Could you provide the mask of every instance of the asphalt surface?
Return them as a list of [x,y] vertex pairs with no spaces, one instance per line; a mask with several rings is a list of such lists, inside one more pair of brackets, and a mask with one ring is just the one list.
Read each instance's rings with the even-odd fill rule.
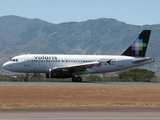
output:
[[159,120],[160,118],[160,109],[120,109],[116,108],[118,109],[62,109],[64,110],[58,109],[48,109],[38,110],[40,109],[34,110],[0,110],[0,120]]
[[0,82],[0,86],[160,86],[160,82],[89,82],[91,83],[83,82],[79,83],[73,82]]

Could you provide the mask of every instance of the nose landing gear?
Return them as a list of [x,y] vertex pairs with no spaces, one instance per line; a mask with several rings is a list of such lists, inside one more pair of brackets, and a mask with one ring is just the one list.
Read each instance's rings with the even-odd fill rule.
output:
[[26,73],[26,75],[24,79],[25,82],[28,82],[28,73]]

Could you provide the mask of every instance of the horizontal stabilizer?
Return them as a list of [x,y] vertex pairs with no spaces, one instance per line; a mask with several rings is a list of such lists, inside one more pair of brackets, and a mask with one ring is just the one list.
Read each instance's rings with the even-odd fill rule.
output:
[[132,61],[135,63],[144,62],[144,61],[151,60],[155,61],[155,59],[153,58],[146,58],[142,59],[137,59]]

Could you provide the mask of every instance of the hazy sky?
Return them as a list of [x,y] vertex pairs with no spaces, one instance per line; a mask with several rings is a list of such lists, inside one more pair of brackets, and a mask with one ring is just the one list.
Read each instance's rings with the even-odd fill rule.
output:
[[38,18],[45,21],[57,24],[58,23],[74,21],[78,22],[83,21],[90,20],[88,19],[109,18],[114,18],[120,21],[122,21],[129,24],[139,25],[152,24],[160,24],[160,0],[0,0],[0,17],[7,15],[15,15],[28,18]]

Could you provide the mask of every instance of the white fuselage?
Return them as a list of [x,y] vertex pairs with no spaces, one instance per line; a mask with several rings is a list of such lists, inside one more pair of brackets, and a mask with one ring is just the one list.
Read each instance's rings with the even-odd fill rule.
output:
[[98,66],[87,67],[84,71],[77,73],[78,74],[99,73],[103,73],[110,72],[127,69],[130,68],[154,62],[154,59],[149,59],[144,61],[136,62],[133,61],[143,59],[146,57],[132,57],[128,56],[108,55],[67,55],[47,54],[27,54],[25,55],[20,55],[12,58],[11,61],[9,61],[3,64],[3,68],[7,70],[15,72],[32,73],[46,73],[50,70],[48,69],[54,69],[66,66],[73,65],[82,65],[88,63],[96,62],[100,62],[100,65]]

